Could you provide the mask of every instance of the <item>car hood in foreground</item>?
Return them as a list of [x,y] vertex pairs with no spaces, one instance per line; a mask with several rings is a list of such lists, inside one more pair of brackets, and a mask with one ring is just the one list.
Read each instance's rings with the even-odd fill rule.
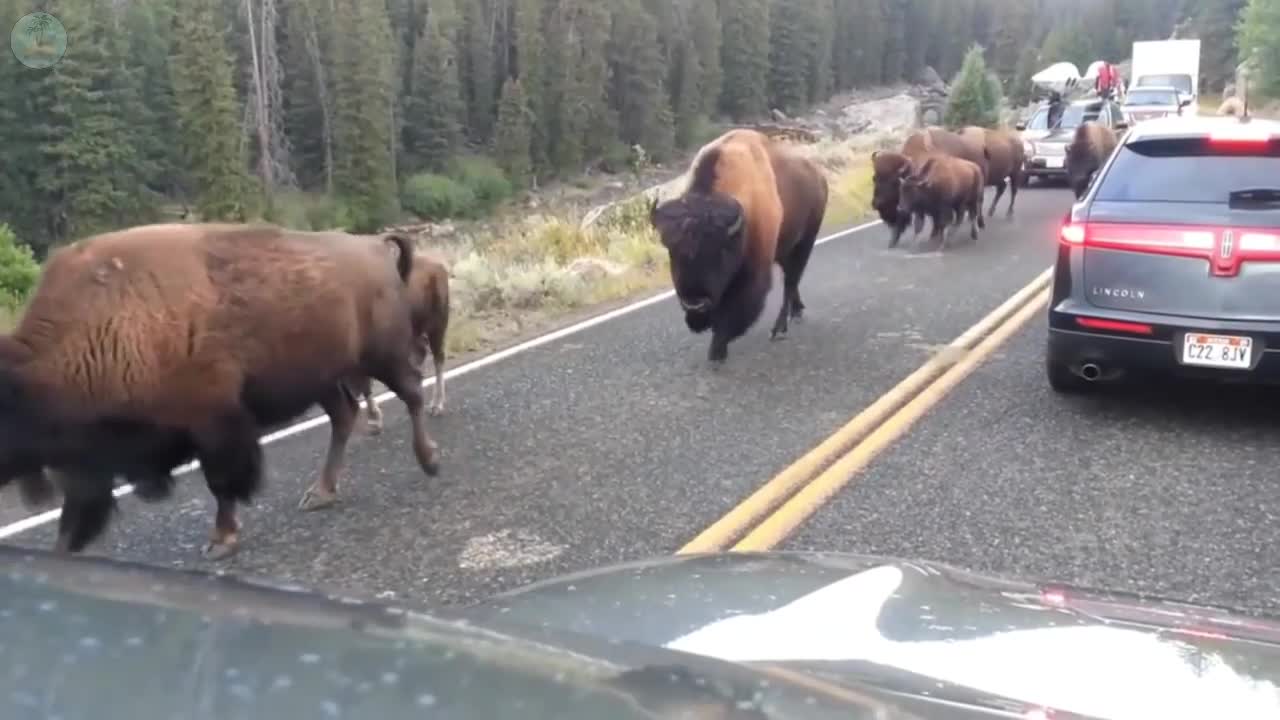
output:
[[0,547],[0,718],[11,719],[238,718],[541,718],[900,719],[1269,717],[1278,717],[1276,623],[1207,607],[991,579],[932,564],[847,555],[739,554],[680,557],[620,566],[556,579],[455,611],[423,611],[215,575]]
[[752,665],[786,668],[842,680],[867,680],[917,696],[1027,713],[1041,707],[1105,718],[1280,718],[1280,621],[1259,615],[1106,591],[1008,581],[930,563],[841,554],[735,553],[671,558],[604,569],[545,582],[491,599],[467,610],[477,619],[494,618],[655,645]]

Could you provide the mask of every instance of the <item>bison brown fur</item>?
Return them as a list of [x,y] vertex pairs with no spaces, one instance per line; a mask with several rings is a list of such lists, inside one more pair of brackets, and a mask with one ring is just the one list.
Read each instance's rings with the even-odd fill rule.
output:
[[[444,371],[446,335],[450,316],[449,271],[443,263],[423,253],[416,253],[413,258],[413,266],[407,283],[414,339],[413,343],[414,360],[420,367],[429,351],[433,360],[435,378],[432,401],[429,410],[432,415],[443,415],[446,400]],[[368,430],[372,434],[379,434],[382,428],[382,412],[372,396],[372,383],[368,377],[351,379],[352,388],[366,400]]]
[[797,289],[822,224],[828,199],[828,182],[815,164],[788,151],[756,130],[733,129],[700,149],[690,167],[688,188],[678,197],[651,207],[650,218],[669,254],[673,285],[685,314],[686,325],[695,333],[713,330],[707,358],[716,365],[726,360],[728,343],[744,334],[759,318],[771,287],[773,262],[781,266],[784,278],[783,302],[770,336],[775,339],[786,334],[789,318],[801,319],[805,306]]
[[986,185],[997,189],[987,212],[988,217],[994,216],[997,204],[1008,188],[1010,195],[1010,199],[1005,217],[1012,217],[1019,187],[1023,184],[1025,172],[1025,152],[1022,140],[1015,134],[1003,128],[997,129],[969,126],[962,131],[963,135],[983,143],[986,149],[987,166],[985,170]]
[[900,211],[899,192],[903,169],[923,161],[925,157],[934,154],[944,154],[968,160],[976,164],[986,172],[987,154],[985,143],[975,137],[967,136],[940,128],[932,127],[912,133],[898,152],[888,151],[877,151],[872,153],[873,177],[873,205],[886,225],[890,227],[890,248],[897,246],[908,224],[914,222],[914,229],[917,239],[922,228],[924,214],[903,215]]
[[1106,161],[1113,151],[1117,143],[1117,139],[1113,130],[1095,121],[1085,121],[1077,127],[1072,142],[1065,148],[1065,162],[1069,184],[1077,200],[1085,194],[1094,175]]
[[[406,238],[287,231],[270,225],[174,224],[137,227],[89,237],[54,252],[13,335],[0,336],[0,485],[16,480],[22,486],[52,475],[64,494],[57,549],[78,553],[102,534],[116,505],[111,490],[117,475],[133,483],[142,500],[160,499],[171,493],[174,467],[198,458],[217,507],[212,537],[203,553],[213,559],[226,557],[238,547],[237,503],[248,501],[260,490],[263,468],[260,432],[287,423],[318,403],[332,419],[331,443],[317,487],[334,484],[358,408],[342,379],[355,375],[373,375],[404,400],[413,422],[413,444],[419,464],[429,476],[438,473],[436,446],[425,430],[420,370],[411,361],[411,323],[405,290],[411,246]],[[389,263],[386,242],[395,243],[403,260]]]
[[[930,216],[934,222],[929,245],[936,248],[943,244],[945,228],[950,225],[954,216],[957,226],[967,212],[971,225],[971,238],[976,241],[979,228],[985,228],[981,205],[985,180],[982,168],[970,161],[941,154],[935,154],[927,157],[919,167],[904,168],[901,176],[900,211],[904,213],[919,212]],[[952,227],[947,241],[957,228]]]

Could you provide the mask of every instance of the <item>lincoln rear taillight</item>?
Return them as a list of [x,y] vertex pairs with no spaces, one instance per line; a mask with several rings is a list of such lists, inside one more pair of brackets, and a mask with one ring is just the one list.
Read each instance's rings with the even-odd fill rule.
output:
[[1067,223],[1060,228],[1059,242],[1072,246],[1194,258],[1206,260],[1213,275],[1232,276],[1238,274],[1241,263],[1248,261],[1280,261],[1280,230],[1273,231],[1224,227],[1115,223]]

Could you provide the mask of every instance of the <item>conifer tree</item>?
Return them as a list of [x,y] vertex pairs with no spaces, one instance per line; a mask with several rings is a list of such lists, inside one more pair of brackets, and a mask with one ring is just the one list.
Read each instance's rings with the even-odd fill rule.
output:
[[187,0],[178,4],[175,16],[174,56],[170,65],[184,165],[188,173],[187,187],[196,197],[195,207],[203,220],[245,219],[247,183],[246,162],[241,143],[239,103],[235,92],[231,54],[226,48],[221,15],[210,3],[199,0]]
[[721,95],[721,109],[737,122],[767,111],[770,34],[768,0],[722,0],[721,17],[723,21],[722,44],[723,87]]
[[402,131],[404,148],[411,158],[412,169],[442,170],[462,147],[465,110],[458,74],[456,38],[458,20],[452,0],[433,0],[424,25],[416,43],[410,94],[405,103],[407,120]]
[[392,163],[393,119],[393,61],[391,35],[384,4],[356,0],[335,0],[335,166],[334,179],[335,191],[348,204],[352,231],[373,233],[390,220],[398,210],[397,187]]
[[504,83],[498,110],[497,126],[495,132],[495,147],[496,159],[514,186],[523,189],[530,186],[533,170],[530,156],[531,132],[530,114],[520,78],[510,78]]
[[958,128],[969,125],[994,127],[998,120],[998,108],[993,105],[992,89],[989,83],[982,48],[974,45],[966,55],[960,70],[952,84],[943,123],[952,128]]

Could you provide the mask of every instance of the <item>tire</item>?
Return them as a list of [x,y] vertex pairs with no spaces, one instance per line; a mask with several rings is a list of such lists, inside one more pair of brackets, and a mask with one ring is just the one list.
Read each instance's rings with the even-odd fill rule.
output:
[[1069,395],[1079,395],[1090,393],[1094,390],[1093,384],[1079,377],[1071,372],[1066,365],[1054,358],[1050,353],[1046,352],[1045,359],[1045,366],[1047,378],[1051,389],[1058,394]]

